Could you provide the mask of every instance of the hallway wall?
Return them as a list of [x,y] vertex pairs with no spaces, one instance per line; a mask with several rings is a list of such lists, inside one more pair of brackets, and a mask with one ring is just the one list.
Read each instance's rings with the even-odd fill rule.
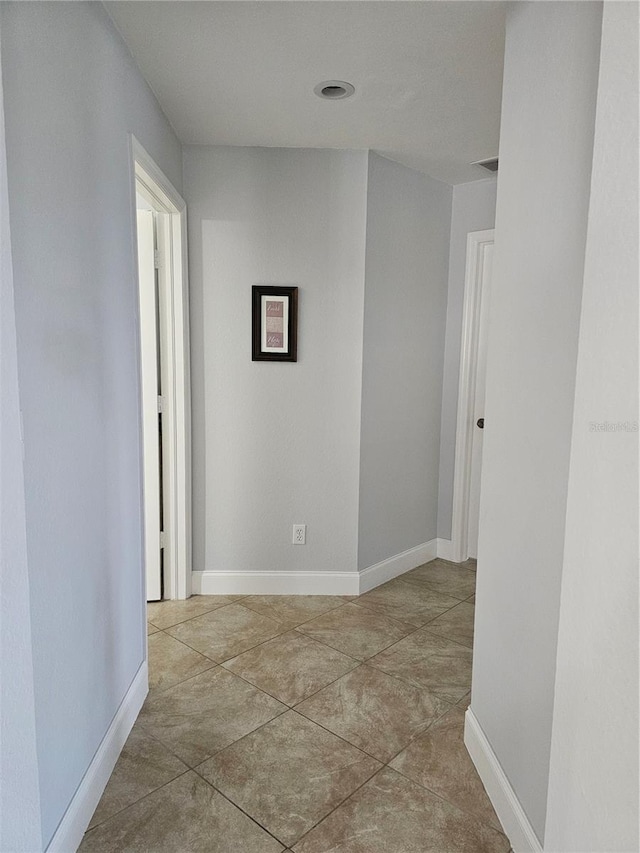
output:
[[[187,146],[184,156],[185,193],[190,212],[191,319],[194,481],[194,571],[219,572],[356,572],[436,538],[442,382],[452,188],[370,152]],[[252,363],[250,355],[251,284],[297,284],[300,289],[299,361],[295,364]],[[290,543],[292,523],[308,524],[307,546],[297,548]]]
[[358,545],[358,568],[362,570],[436,538],[442,388],[452,187],[370,152],[368,181],[360,465]]
[[0,3],[9,197],[14,275],[19,389],[24,432],[24,477],[36,726],[43,846],[49,843],[145,656],[141,514],[137,297],[134,255],[134,206],[128,133],[132,130],[178,188],[181,184],[181,147],[101,4],[92,2]]
[[638,721],[639,637],[638,591],[639,373],[638,319],[639,279],[638,236],[638,153],[639,149],[638,56],[638,3],[604,3],[598,95],[570,467],[548,797],[545,849],[567,851],[640,850]]
[[[364,281],[367,157],[366,152],[293,149],[186,147],[184,154],[185,197],[189,206],[194,487],[193,512],[193,569],[217,572],[352,571],[356,568]],[[294,363],[251,362],[251,285],[260,283],[299,286],[298,362]],[[292,524],[307,523],[307,545],[292,546]]]
[[591,170],[602,8],[600,3],[525,3],[511,5],[507,26],[496,224],[486,388],[486,414],[481,493],[477,601],[471,707],[539,839],[543,841],[545,828],[565,522]]
[[1,583],[0,610],[0,678],[2,694],[0,708],[0,850],[16,853],[31,853],[41,848],[40,800],[37,759],[32,645],[27,554],[22,437],[18,380],[15,310],[7,185],[3,90],[0,57],[0,386],[1,394],[0,417],[0,565]]

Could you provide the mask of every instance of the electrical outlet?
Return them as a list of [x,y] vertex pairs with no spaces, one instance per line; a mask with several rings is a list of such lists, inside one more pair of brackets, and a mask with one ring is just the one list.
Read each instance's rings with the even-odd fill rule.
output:
[[306,524],[293,524],[293,536],[292,540],[293,544],[300,545],[306,545]]

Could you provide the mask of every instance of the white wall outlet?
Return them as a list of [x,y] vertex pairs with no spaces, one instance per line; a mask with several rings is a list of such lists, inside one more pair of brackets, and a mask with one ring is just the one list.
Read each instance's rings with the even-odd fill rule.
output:
[[300,545],[306,545],[306,524],[293,524],[293,536],[292,540],[293,544]]

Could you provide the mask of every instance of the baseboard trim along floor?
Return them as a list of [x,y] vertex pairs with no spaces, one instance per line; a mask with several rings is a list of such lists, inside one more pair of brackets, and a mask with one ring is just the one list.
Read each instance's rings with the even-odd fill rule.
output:
[[115,716],[58,827],[51,841],[46,849],[46,853],[69,853],[76,850],[80,844],[124,745],[130,733],[148,692],[148,663],[144,661],[133,680]]
[[471,707],[466,710],[465,723],[464,742],[504,830],[511,843],[514,853],[542,853],[543,848],[497,758]]
[[360,595],[439,556],[447,557],[440,553],[442,547],[448,556],[447,540],[433,539],[359,571],[344,572],[328,571],[305,572],[287,571],[260,572],[252,571],[193,571],[192,576],[192,593],[202,595],[345,595]]

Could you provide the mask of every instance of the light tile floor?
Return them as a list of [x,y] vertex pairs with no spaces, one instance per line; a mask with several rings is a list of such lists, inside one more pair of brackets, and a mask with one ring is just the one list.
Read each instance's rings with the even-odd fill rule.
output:
[[463,745],[464,714],[470,695],[475,579],[473,562],[460,566],[435,560],[358,598],[325,596],[197,596],[185,601],[148,605],[150,692],[81,845],[81,853],[196,853],[280,853],[285,850],[297,853],[508,853],[510,846]]

